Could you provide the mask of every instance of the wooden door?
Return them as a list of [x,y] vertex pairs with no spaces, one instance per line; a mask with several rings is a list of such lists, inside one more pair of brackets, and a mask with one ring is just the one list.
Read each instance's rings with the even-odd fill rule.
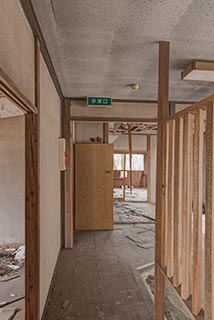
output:
[[76,144],[75,147],[75,224],[76,230],[104,230],[113,228],[113,145],[109,144]]

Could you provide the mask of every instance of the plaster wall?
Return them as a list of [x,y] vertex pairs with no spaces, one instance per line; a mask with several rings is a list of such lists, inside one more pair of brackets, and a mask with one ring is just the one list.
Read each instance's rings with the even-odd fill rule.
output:
[[75,135],[75,139],[77,143],[90,142],[90,138],[92,137],[96,138],[98,136],[102,137],[103,140],[103,123],[87,122],[76,122],[75,127],[75,131],[76,131]]
[[57,259],[61,245],[60,228],[61,224],[60,205],[60,175],[58,159],[58,139],[60,136],[60,100],[57,94],[43,59],[41,57],[41,96],[40,129],[40,295],[41,315],[42,315],[47,297]]
[[113,103],[112,107],[109,108],[87,107],[86,102],[82,101],[71,101],[71,117],[87,117],[91,118],[96,117],[101,117],[102,119],[106,118],[114,121],[115,118],[126,118],[145,119],[143,118],[152,119],[157,119],[157,105],[155,104],[131,103]]
[[157,155],[157,136],[151,136],[150,140],[151,146],[151,202],[154,203],[156,202],[156,167],[157,163],[156,159]]
[[0,67],[11,79],[25,96],[34,104],[34,38],[32,32],[23,12],[20,2],[17,0],[0,0],[0,19],[1,23],[0,30],[0,41],[1,45],[0,56]]
[[[147,141],[146,136],[142,135],[133,135],[132,138],[132,147],[133,151],[146,151],[147,149]],[[114,150],[120,150],[129,151],[128,136],[129,135],[120,135],[114,142]]]
[[11,244],[15,243],[19,244],[23,244],[25,240],[25,162],[25,149],[24,126],[24,119],[23,115],[18,117],[0,119],[0,194],[0,244]]

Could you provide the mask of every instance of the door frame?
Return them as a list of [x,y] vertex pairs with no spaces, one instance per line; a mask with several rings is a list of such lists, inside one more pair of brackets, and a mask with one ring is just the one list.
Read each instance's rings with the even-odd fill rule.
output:
[[7,74],[7,73],[0,68],[0,91],[13,103],[21,110],[25,112],[25,248],[26,246],[25,263],[25,320],[38,320],[40,316],[40,290],[40,246],[39,203],[39,153],[39,120],[40,98],[40,41],[35,36],[34,47],[34,62],[35,70],[34,74],[35,84],[35,92],[34,90],[35,103],[30,102],[29,100]]

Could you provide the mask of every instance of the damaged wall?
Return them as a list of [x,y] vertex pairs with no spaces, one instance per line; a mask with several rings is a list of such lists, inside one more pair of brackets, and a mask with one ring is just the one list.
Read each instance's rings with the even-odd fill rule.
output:
[[58,139],[61,133],[60,128],[60,101],[43,59],[41,59],[41,89],[40,134],[40,300],[41,316],[43,311],[48,293],[53,274],[60,248],[61,244],[60,228],[61,224],[60,203],[60,174],[58,160]]
[[23,244],[25,240],[25,165],[25,155],[24,116],[0,119],[0,197],[0,216],[1,220],[0,227],[0,244],[11,244],[15,243],[19,244]]

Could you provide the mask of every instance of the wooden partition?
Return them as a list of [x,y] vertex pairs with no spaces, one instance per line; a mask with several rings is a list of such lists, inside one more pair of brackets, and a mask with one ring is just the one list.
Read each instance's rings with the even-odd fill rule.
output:
[[[165,146],[166,150],[166,172],[164,172],[166,183],[166,191],[162,196],[162,202],[165,203],[165,213],[162,218],[165,232],[161,234],[161,239],[160,243],[166,243],[162,247],[162,255],[166,259],[162,259],[160,264],[156,262],[156,266],[179,298],[187,312],[190,319],[199,319],[214,320],[214,97],[213,95],[167,118],[161,125],[163,130],[166,134]],[[206,195],[204,204],[203,199],[204,185],[206,185],[205,191]],[[156,315],[155,319],[164,319],[159,317]],[[202,164],[206,160],[206,167]],[[159,226],[157,220],[157,229]]]

